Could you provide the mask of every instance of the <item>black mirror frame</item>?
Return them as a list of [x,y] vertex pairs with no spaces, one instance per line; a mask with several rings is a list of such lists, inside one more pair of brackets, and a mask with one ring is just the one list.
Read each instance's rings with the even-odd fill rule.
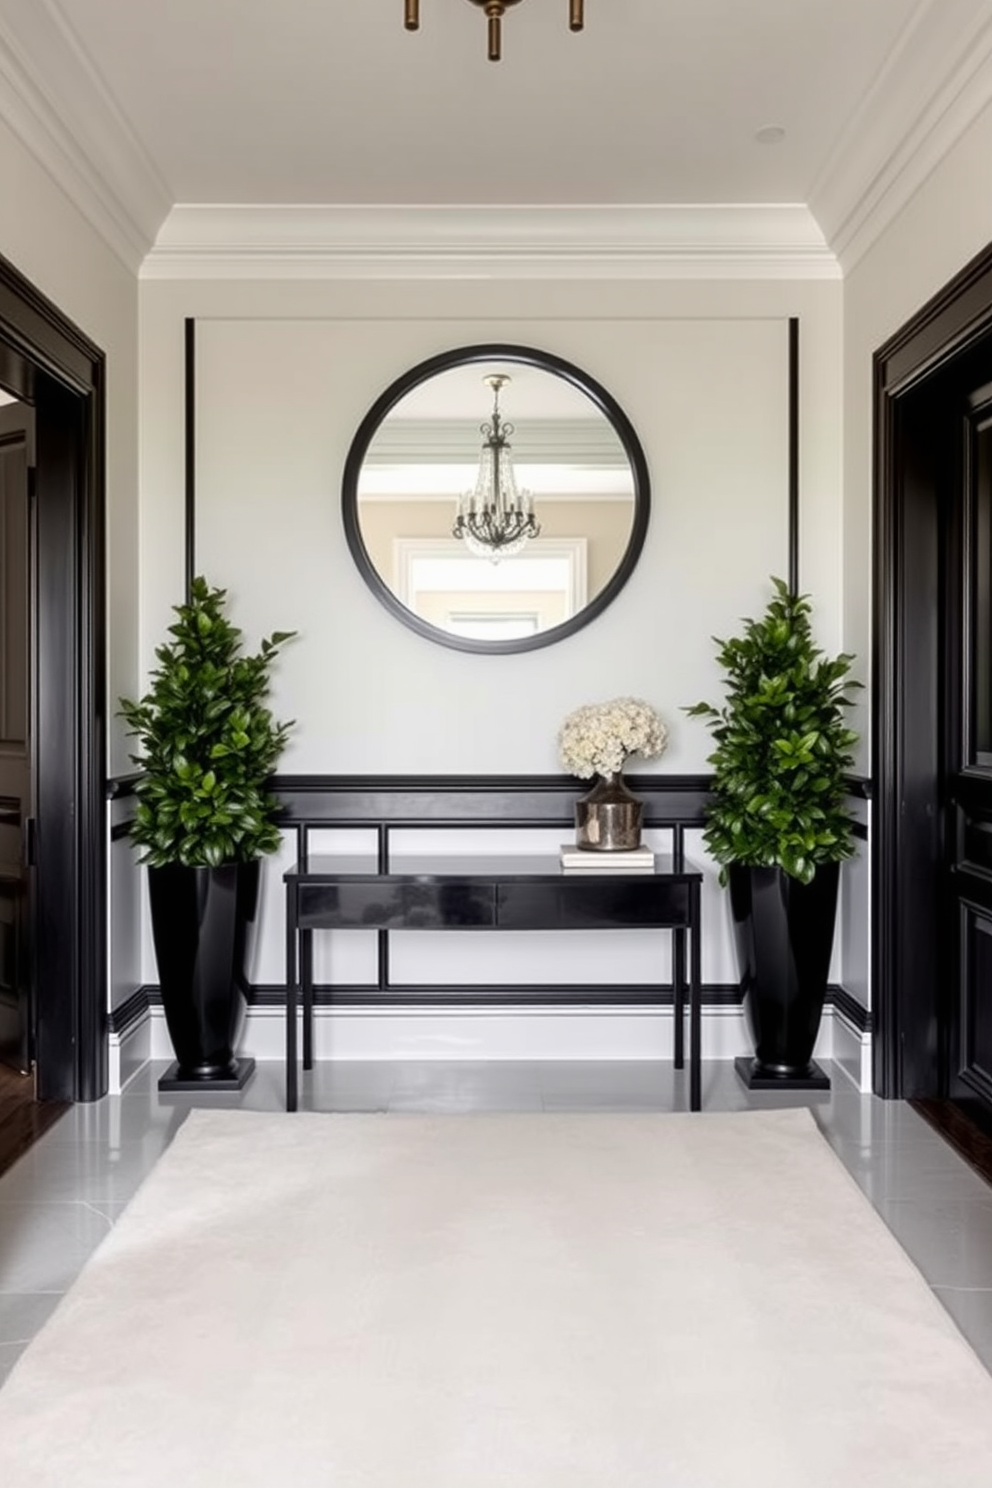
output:
[[[391,384],[375,402],[359,426],[348,453],[342,480],[342,514],[347,542],[357,568],[377,599],[408,627],[428,639],[457,650],[483,654],[509,654],[539,649],[571,636],[595,619],[615,598],[629,578],[643,549],[650,513],[650,484],[645,454],[631,423],[616,400],[595,380],[576,366],[554,355],[526,347],[496,343],[470,346],[438,354],[416,365]],[[419,617],[396,597],[375,568],[364,542],[358,521],[358,483],[366,452],[383,419],[404,396],[434,375],[460,366],[496,360],[524,365],[554,373],[582,392],[603,412],[620,439],[632,469],[634,484],[634,513],[629,540],[620,563],[609,582],[581,611],[563,623],[533,636],[508,640],[489,641],[453,635]]]

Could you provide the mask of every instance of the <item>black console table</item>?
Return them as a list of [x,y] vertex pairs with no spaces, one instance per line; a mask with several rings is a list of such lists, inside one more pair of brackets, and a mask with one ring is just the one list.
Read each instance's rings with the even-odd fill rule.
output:
[[674,1066],[684,1068],[684,1014],[688,987],[691,1111],[700,1110],[700,908],[702,872],[691,864],[658,855],[653,873],[619,874],[616,870],[563,874],[555,855],[532,855],[403,857],[383,870],[374,858],[309,857],[284,874],[286,893],[286,1106],[295,1111],[298,1101],[297,1009],[303,1008],[303,1069],[312,1069],[313,987],[312,933],[318,929],[411,930],[553,930],[660,928],[673,932]]

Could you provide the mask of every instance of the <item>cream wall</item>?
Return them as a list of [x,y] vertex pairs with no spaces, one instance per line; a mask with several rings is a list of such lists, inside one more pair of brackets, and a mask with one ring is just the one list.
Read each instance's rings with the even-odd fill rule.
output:
[[[0,252],[105,352],[107,377],[106,477],[108,685],[108,770],[112,774],[130,769],[125,741],[118,721],[112,716],[117,696],[138,686],[138,616],[139,612],[137,328],[138,286],[136,275],[124,265],[8,127],[0,119]],[[140,977],[140,955],[138,875],[130,861],[131,852],[126,843],[113,848],[110,873],[114,886],[111,922],[110,1002],[112,1006],[133,991]]]
[[[141,288],[142,656],[147,665],[183,585],[183,320],[198,319],[198,479],[202,496],[197,563],[232,589],[232,612],[250,635],[273,628],[294,627],[303,633],[280,663],[275,701],[289,714],[322,721],[297,731],[283,768],[343,772],[539,772],[557,769],[553,738],[563,710],[589,698],[629,691],[651,697],[672,727],[671,746],[658,768],[677,773],[704,768],[710,737],[679,708],[719,686],[711,639],[764,605],[768,573],[786,570],[786,322],[792,313],[802,320],[802,582],[816,597],[818,634],[827,648],[839,645],[841,629],[840,417],[841,287],[836,283],[706,283],[168,282],[148,281]],[[653,485],[652,520],[644,557],[625,591],[593,625],[564,643],[519,657],[473,657],[439,647],[408,631],[376,603],[350,561],[340,519],[340,478],[351,437],[375,396],[398,374],[431,354],[484,339],[535,345],[574,362],[607,386],[628,413],[645,447]],[[681,387],[668,375],[679,345],[694,362]],[[315,547],[326,557],[311,568]]]
[[[275,709],[299,721],[282,769],[321,773],[556,773],[555,733],[565,711],[583,701],[631,691],[652,699],[672,729],[669,751],[652,769],[679,774],[706,770],[711,737],[680,708],[720,688],[712,640],[764,606],[770,573],[787,572],[788,317],[801,318],[801,583],[816,599],[818,636],[826,649],[839,649],[841,630],[841,286],[835,282],[262,282],[148,282],[141,286],[142,655],[146,666],[183,590],[183,341],[185,316],[197,319],[197,566],[231,590],[231,611],[251,643],[271,628],[297,628],[301,636],[279,658]],[[375,600],[351,562],[340,516],[340,480],[351,439],[373,400],[403,371],[440,351],[486,341],[512,342],[543,349],[576,364],[609,389],[629,416],[644,446],[652,481],[652,518],[642,558],[626,589],[597,621],[564,643],[516,656],[474,656],[434,644],[406,629]],[[507,980],[587,978],[596,950],[587,936],[567,951],[533,937],[517,948],[505,937],[485,951],[488,974]],[[736,980],[725,900],[711,869],[707,878],[704,980]],[[271,862],[263,886],[263,932],[252,973],[257,981],[278,980],[282,961],[280,862]],[[474,976],[459,937],[420,937],[409,949],[427,982]],[[657,971],[657,946],[633,935],[622,956],[614,936],[605,951],[615,977],[648,981]],[[364,950],[353,937],[316,969],[362,978]],[[467,1018],[454,1035],[463,1051],[479,1051]]]

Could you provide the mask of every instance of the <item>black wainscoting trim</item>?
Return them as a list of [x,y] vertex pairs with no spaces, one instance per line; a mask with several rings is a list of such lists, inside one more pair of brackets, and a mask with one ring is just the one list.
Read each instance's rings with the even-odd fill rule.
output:
[[136,786],[141,777],[142,772],[136,771],[129,774],[109,778],[106,785],[106,796],[109,801],[134,796],[136,792]]
[[856,822],[852,824],[851,833],[857,839],[863,841],[867,841],[869,835],[867,825]]
[[119,841],[129,836],[133,823],[131,819],[117,823],[112,826],[110,832],[110,839],[112,843]]
[[[280,803],[279,824],[322,823],[415,825],[556,825],[572,820],[575,799],[588,789],[588,784],[563,775],[531,776],[382,776],[276,775],[270,784]],[[631,789],[645,801],[645,825],[702,825],[711,783],[710,776],[631,775],[625,777]]]
[[[574,802],[587,786],[566,775],[502,776],[383,776],[278,775],[269,782],[280,803],[279,822],[286,827],[345,825],[359,827],[499,826],[504,827],[560,826],[572,821]],[[553,985],[481,985],[434,987],[397,985],[381,988],[374,985],[320,986],[314,989],[317,1006],[352,1007],[384,1007],[671,1006],[672,988],[639,984]],[[630,787],[644,800],[646,825],[674,828],[679,840],[684,828],[702,826],[711,788],[712,776],[630,775]],[[868,1013],[840,987],[829,988],[827,998],[862,1032],[871,1026]],[[702,988],[702,1006],[734,1006],[743,1002],[738,984],[712,984]],[[250,1006],[282,1008],[286,993],[280,985],[258,985],[247,991]],[[135,1020],[149,1004],[159,1003],[158,987],[153,985],[139,990],[124,1006]],[[114,1031],[121,1032],[121,1008],[114,1011]],[[121,822],[119,835],[125,835],[129,824]]]
[[[492,984],[435,986],[392,984],[385,991],[367,984],[346,986],[317,986],[314,990],[315,1005],[329,1007],[422,1007],[436,1009],[471,1007],[508,1008],[563,1006],[577,1011],[589,1007],[665,1007],[673,1005],[672,986],[655,986],[643,984],[545,985]],[[741,988],[734,984],[712,984],[701,989],[703,1007],[739,1005],[742,1000]],[[253,986],[248,995],[249,1006],[284,1007],[286,990],[279,985]]]
[[[536,803],[531,799],[518,808],[519,796],[540,797],[539,809],[553,809],[555,824],[587,786],[566,775],[514,776],[355,776],[286,774],[273,776],[269,786],[281,801],[280,820],[285,823],[317,819],[378,820],[380,807],[390,820],[463,820],[468,824],[521,820],[532,822]],[[646,800],[649,824],[700,824],[712,787],[712,775],[630,775],[625,776],[632,789]],[[107,799],[134,797],[140,771],[107,780]],[[865,799],[871,798],[871,781],[866,777],[847,776],[844,783],[849,796]],[[315,797],[328,796],[327,804],[314,812]],[[469,804],[479,811],[476,817],[465,815]],[[868,835],[860,823],[856,836]],[[467,797],[495,798],[468,802]],[[405,798],[398,802],[390,799],[396,795]]]

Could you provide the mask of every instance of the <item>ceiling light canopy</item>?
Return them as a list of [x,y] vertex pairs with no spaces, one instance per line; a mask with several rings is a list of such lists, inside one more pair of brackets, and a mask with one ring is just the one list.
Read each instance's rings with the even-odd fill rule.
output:
[[[488,22],[488,58],[493,62],[501,59],[501,25],[503,14],[521,0],[468,0],[485,12]],[[582,31],[584,24],[584,0],[568,0],[569,27],[573,32]],[[414,30],[419,29],[420,17],[420,0],[405,0],[405,29]]]

